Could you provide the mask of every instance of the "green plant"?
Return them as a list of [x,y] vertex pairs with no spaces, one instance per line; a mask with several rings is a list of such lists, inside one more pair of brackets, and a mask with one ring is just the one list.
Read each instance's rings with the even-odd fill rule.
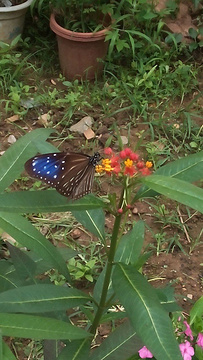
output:
[[[202,317],[203,313],[202,307],[203,303],[203,296],[196,301],[191,310],[189,315],[184,314],[179,311],[171,315],[175,335],[180,347],[183,359],[186,360],[202,360],[203,356],[203,321]],[[151,358],[155,359],[151,353],[150,356],[146,356],[147,352],[146,346],[139,351],[140,358]],[[137,357],[134,359],[138,359]]]
[[10,86],[13,86],[17,80],[19,80],[22,76],[22,70],[26,68],[27,69],[31,68],[31,64],[28,62],[30,55],[24,58],[23,57],[21,52],[15,50],[15,47],[20,38],[19,36],[14,39],[10,45],[6,44],[7,43],[0,42],[0,55],[1,53],[0,62],[0,90],[1,90],[3,94],[7,91],[9,90]]
[[[147,256],[141,253],[144,237],[144,223],[140,221],[132,224],[131,231],[123,235],[123,230],[132,204],[139,199],[160,194],[165,195],[197,210],[202,211],[203,190],[189,183],[200,179],[202,172],[203,152],[197,153],[168,164],[157,170],[152,176],[141,176],[137,174],[149,175],[149,163],[145,165],[136,154],[129,149],[122,150],[117,158],[108,148],[105,154],[109,154],[109,158],[103,160],[102,166],[97,171],[109,171],[113,174],[119,170],[122,174],[118,179],[122,188],[119,199],[112,192],[106,201],[90,195],[74,202],[69,202],[54,190],[35,191],[3,192],[22,171],[25,161],[39,151],[48,152],[57,151],[51,144],[44,142],[52,130],[46,129],[38,129],[24,136],[5,152],[0,161],[0,227],[12,236],[22,246],[31,250],[28,252],[8,244],[12,262],[0,261],[2,276],[0,280],[0,305],[1,310],[0,325],[2,335],[41,339],[46,339],[44,345],[44,359],[59,359],[98,359],[103,357],[114,358],[121,350],[125,355],[125,360],[136,354],[144,342],[158,360],[169,359],[182,359],[168,314],[177,309],[173,295],[165,290],[154,290],[139,271]],[[91,232],[100,239],[106,249],[107,262],[97,281],[92,296],[73,287],[65,261],[73,257],[72,250],[59,252],[21,213],[29,213],[56,212],[71,211],[75,218]],[[99,347],[90,354],[90,343],[100,323],[128,316],[131,321],[118,326]],[[69,286],[52,285],[47,279],[46,284],[39,275],[53,267],[68,280]],[[110,239],[110,248],[107,247],[104,223],[104,208],[114,216],[114,224]],[[81,320],[87,325],[85,330],[75,326],[67,316],[67,309],[79,307]],[[108,310],[117,303],[117,299],[125,307],[125,312],[112,313]],[[2,358],[15,359],[7,346],[3,341]],[[61,352],[56,343],[60,338],[66,345]],[[136,190],[139,183],[143,184],[140,189]],[[51,346],[52,352],[48,352]]]
[[16,82],[15,80],[14,84],[16,84],[14,86],[10,86],[8,95],[9,99],[5,101],[5,108],[6,112],[12,111],[13,113],[22,115],[26,113],[28,111],[24,108],[23,107],[23,99],[24,101],[29,94],[30,96],[30,86],[28,85],[23,85],[23,83],[21,82]]
[[92,275],[95,267],[96,259],[92,259],[88,261],[87,262],[84,258],[83,261],[83,263],[80,261],[73,259],[71,259],[68,266],[70,273],[76,280],[83,278],[83,277],[87,279],[88,281],[93,282],[93,277]]
[[[106,25],[104,15],[112,12],[114,5],[108,0],[100,0],[93,4],[90,0],[71,0],[73,1],[68,0],[62,1],[64,0],[51,0],[50,4],[52,8],[57,14],[57,20],[60,25],[64,27],[73,31],[80,32],[88,32],[97,31]],[[41,10],[42,2],[39,2],[38,9]]]

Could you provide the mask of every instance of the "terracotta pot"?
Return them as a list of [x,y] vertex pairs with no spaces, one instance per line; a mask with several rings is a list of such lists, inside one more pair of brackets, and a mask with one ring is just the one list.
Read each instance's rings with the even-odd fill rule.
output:
[[28,0],[23,3],[18,5],[7,7],[0,7],[0,41],[11,43],[14,38],[18,35],[22,33],[23,29],[26,11],[31,4],[33,0]]
[[[77,78],[82,79],[88,79],[90,80],[95,78],[95,75],[99,76],[102,72],[103,68],[103,63],[100,59],[104,59],[107,53],[108,47],[108,42],[105,42],[105,37],[108,29],[108,27],[100,31],[91,33],[86,33],[74,32],[66,29],[62,27],[57,23],[55,18],[55,14],[51,14],[50,21],[50,26],[52,30],[56,33],[58,45],[60,66],[63,74],[68,80],[72,80]],[[108,24],[112,23],[111,22],[111,18],[108,14]]]

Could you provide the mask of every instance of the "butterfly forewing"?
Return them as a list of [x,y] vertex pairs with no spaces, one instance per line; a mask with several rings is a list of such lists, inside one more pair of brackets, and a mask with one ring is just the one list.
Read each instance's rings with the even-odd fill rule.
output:
[[41,155],[37,156],[27,161],[25,165],[25,168],[29,175],[33,177],[38,178],[44,181],[49,185],[56,188],[58,192],[65,196],[73,199],[77,199],[87,194],[92,190],[95,168],[95,166],[100,159],[99,153],[95,153],[92,157],[88,155],[69,152],[67,153],[63,152],[59,153]]
[[66,153],[52,153],[43,155],[35,156],[35,157],[28,160],[25,164],[25,169],[30,176],[43,180],[43,181],[52,186],[56,186],[59,180],[61,169],[63,166],[63,162],[66,155]]

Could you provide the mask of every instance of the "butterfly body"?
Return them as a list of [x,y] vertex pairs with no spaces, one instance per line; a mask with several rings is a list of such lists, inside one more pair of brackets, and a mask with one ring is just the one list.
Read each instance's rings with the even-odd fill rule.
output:
[[91,156],[84,154],[80,153],[68,152],[61,152],[57,153],[52,153],[36,156],[28,160],[25,164],[25,168],[28,174],[32,177],[42,180],[46,183],[51,187],[55,187],[58,192],[63,195],[69,198],[73,199],[77,199],[91,192],[93,184],[95,169],[95,167],[100,159],[100,155],[98,152]]

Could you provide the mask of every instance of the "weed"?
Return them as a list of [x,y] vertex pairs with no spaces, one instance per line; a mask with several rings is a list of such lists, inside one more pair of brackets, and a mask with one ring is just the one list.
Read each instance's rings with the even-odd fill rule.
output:
[[28,85],[23,85],[23,83],[14,81],[14,86],[10,86],[8,95],[9,99],[8,100],[4,100],[5,102],[5,108],[6,112],[12,112],[15,114],[25,115],[27,111],[22,105],[22,100],[24,100],[29,94],[30,96],[30,86]]

